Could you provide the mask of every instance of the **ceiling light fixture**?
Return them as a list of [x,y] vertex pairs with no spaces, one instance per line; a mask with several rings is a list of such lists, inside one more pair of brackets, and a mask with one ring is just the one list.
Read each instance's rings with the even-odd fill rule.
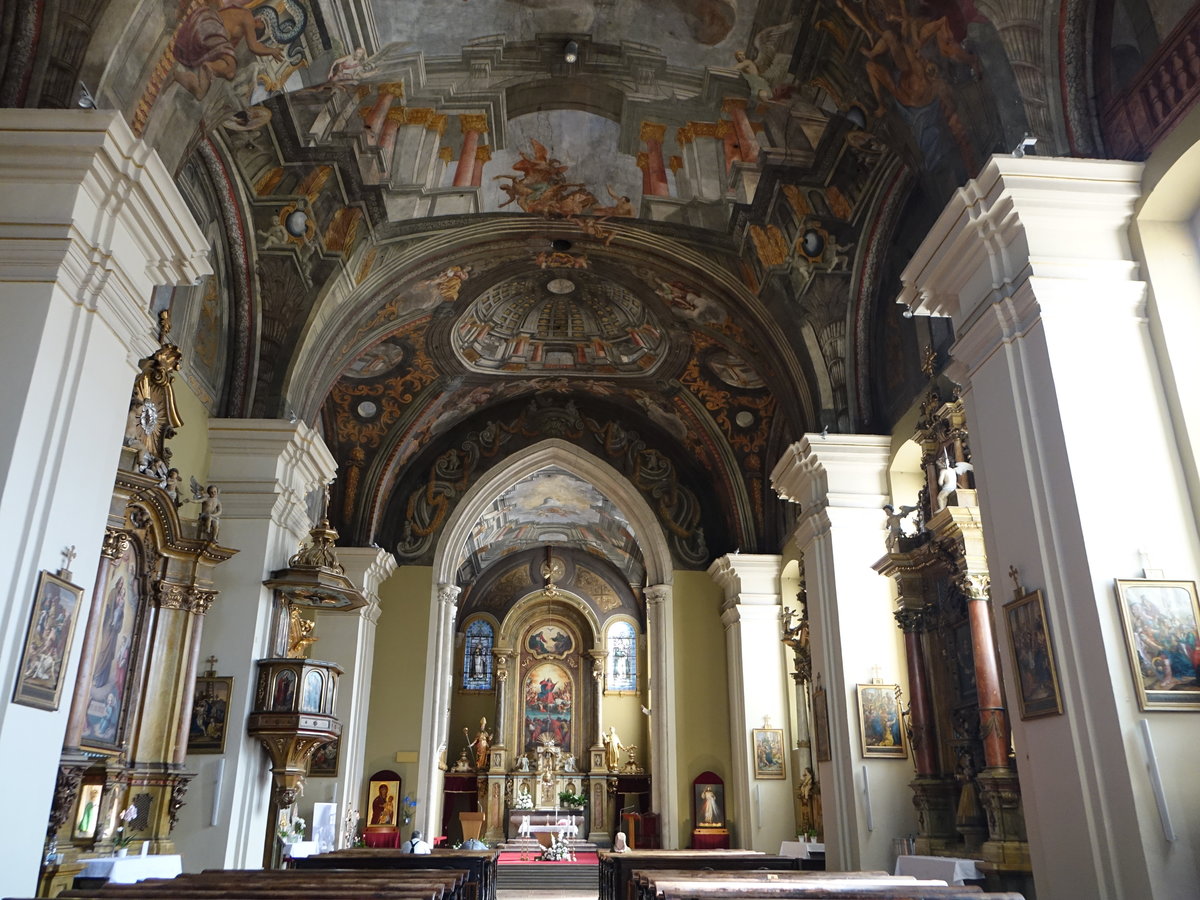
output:
[[578,61],[579,55],[579,44],[574,40],[569,40],[564,47],[564,58],[565,62],[572,64]]

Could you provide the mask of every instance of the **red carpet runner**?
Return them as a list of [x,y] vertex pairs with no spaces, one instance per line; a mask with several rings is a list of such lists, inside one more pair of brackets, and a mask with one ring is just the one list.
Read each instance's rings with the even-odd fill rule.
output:
[[576,861],[562,861],[554,862],[550,861],[540,862],[534,859],[534,854],[530,853],[523,860],[520,851],[502,851],[498,861],[499,865],[517,864],[526,865],[537,863],[548,867],[577,865],[582,866],[598,866],[598,855],[593,852],[583,852],[576,854]]

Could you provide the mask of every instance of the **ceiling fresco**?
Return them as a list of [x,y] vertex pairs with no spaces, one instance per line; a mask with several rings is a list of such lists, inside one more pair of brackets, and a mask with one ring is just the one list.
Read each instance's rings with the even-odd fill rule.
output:
[[[12,105],[74,105],[83,85],[99,107],[118,108],[171,169],[213,247],[215,278],[173,294],[188,383],[215,416],[301,417],[317,425],[340,463],[331,511],[348,542],[387,545],[401,562],[428,562],[450,512],[474,482],[509,454],[549,436],[569,439],[626,475],[655,511],[678,567],[695,568],[734,548],[776,553],[788,525],[766,477],[785,445],[807,431],[885,431],[914,401],[929,354],[941,366],[953,336],[945,325],[901,318],[894,305],[897,271],[951,194],[989,156],[1036,136],[1036,153],[1142,158],[1187,105],[1163,92],[1161,47],[1196,24],[1188,3],[1112,0],[1022,4],[953,0],[235,0],[223,3],[61,0],[6,12],[21,41],[0,44],[0,99]],[[630,578],[641,563],[618,527],[599,537],[590,501],[556,529]],[[461,551],[473,572],[527,538],[483,528],[486,541]]]

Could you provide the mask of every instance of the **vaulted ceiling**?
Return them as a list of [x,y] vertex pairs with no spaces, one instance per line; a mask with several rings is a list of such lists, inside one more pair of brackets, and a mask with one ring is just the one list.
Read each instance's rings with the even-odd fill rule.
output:
[[[1011,5],[990,0],[234,0],[225,3],[62,0],[56,14],[4,5],[7,40],[0,48],[0,95],[7,104],[73,104],[80,81],[99,106],[124,109],[132,129],[159,149],[212,243],[216,277],[171,298],[192,388],[214,415],[300,416],[319,426],[340,464],[332,515],[351,542],[379,541],[405,562],[428,562],[452,509],[494,464],[549,437],[566,439],[627,477],[655,511],[679,567],[699,567],[729,549],[777,550],[787,524],[766,477],[784,446],[806,431],[885,429],[910,405],[952,340],[946,325],[902,318],[893,303],[897,273],[948,196],[992,154],[1036,135],[1038,152],[1100,154],[1106,142],[1141,154],[1154,134],[1100,119],[1089,85],[1099,83],[1107,109],[1125,110],[1159,44],[1196,20],[1186,3],[1107,1],[1093,23],[1082,0]],[[640,564],[625,512],[598,496],[561,519],[588,492],[565,472],[548,468],[500,495],[459,557],[466,573],[540,540],[581,545],[636,581]],[[574,499],[541,518],[530,500]]]

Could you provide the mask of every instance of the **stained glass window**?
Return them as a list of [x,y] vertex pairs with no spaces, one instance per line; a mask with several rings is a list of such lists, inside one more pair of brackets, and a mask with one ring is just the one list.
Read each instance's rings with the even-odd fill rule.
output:
[[618,621],[608,629],[607,644],[609,664],[607,686],[608,691],[637,691],[637,642],[635,629],[628,621]]
[[486,619],[478,618],[469,623],[466,630],[463,661],[463,682],[462,686],[464,690],[493,690],[493,672],[492,651],[494,639],[493,627]]

